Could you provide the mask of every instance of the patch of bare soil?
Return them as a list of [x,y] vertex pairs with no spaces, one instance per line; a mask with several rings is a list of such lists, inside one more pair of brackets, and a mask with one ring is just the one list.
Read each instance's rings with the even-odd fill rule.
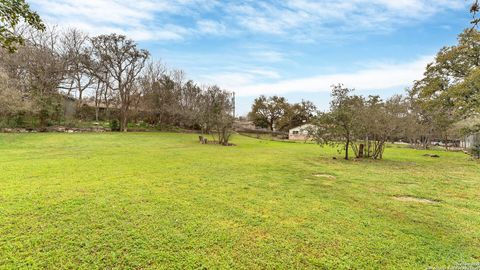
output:
[[326,174],[314,174],[313,176],[320,178],[332,179],[336,179],[336,177],[332,175]]
[[439,155],[435,154],[425,154],[422,156],[428,157],[437,158],[441,157]]
[[428,199],[424,198],[420,198],[412,196],[394,196],[393,198],[398,201],[407,202],[414,202],[426,204],[436,204],[440,202],[437,200]]

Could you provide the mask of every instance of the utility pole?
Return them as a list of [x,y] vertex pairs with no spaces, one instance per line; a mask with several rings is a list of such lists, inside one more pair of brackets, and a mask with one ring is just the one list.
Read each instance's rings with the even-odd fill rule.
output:
[[235,120],[236,114],[236,105],[235,101],[236,103],[235,96],[235,92],[233,92],[233,96],[232,100],[233,106],[233,116]]

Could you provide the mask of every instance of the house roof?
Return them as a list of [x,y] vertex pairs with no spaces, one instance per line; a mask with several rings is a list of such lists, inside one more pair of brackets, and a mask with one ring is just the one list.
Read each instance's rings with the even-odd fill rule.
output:
[[314,127],[314,125],[310,124],[303,124],[305,125],[298,126],[291,129],[289,130],[297,130],[304,129],[310,127]]

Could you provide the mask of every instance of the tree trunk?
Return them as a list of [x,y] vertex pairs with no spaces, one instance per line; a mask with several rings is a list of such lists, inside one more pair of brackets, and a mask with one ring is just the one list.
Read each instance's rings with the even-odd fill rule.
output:
[[379,156],[379,159],[383,159],[383,155],[384,149],[385,144],[383,143],[382,143]]
[[349,160],[349,155],[348,151],[349,153],[349,148],[350,140],[348,137],[346,141],[345,154],[345,160]]
[[83,103],[83,90],[85,89],[82,89],[81,81],[78,77],[77,79],[77,83],[79,95],[79,105],[80,107]]
[[446,152],[447,151],[449,150],[448,143],[448,135],[445,135],[444,140],[444,144]]
[[351,144],[350,148],[352,149],[354,154],[357,159],[359,154],[358,149],[359,151],[357,144],[355,143],[351,143]]
[[364,155],[368,158],[372,157],[371,156],[371,142],[369,137],[367,135],[366,140],[366,144],[367,148],[366,155]]
[[364,150],[365,146],[364,144],[360,144],[358,152],[358,156],[359,158],[363,158],[364,156]]
[[127,128],[128,123],[127,118],[124,116],[122,116],[122,120],[121,122],[122,128],[120,129],[124,132],[127,132],[128,130],[128,126]]
[[122,105],[121,112],[121,118],[120,125],[121,131],[126,132],[127,132],[128,128],[128,109],[123,106]]
[[95,121],[98,122],[99,120],[99,109],[98,104],[95,108]]

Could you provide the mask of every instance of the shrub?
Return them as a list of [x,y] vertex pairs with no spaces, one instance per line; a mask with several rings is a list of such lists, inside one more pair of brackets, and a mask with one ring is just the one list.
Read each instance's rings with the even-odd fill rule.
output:
[[112,119],[110,122],[110,127],[111,131],[120,131],[120,127],[119,122],[117,119]]
[[475,145],[474,145],[471,150],[471,152],[473,156],[474,157],[478,159],[480,159],[480,143]]
[[79,106],[76,110],[76,118],[79,119],[89,121],[95,120],[95,109],[96,108],[85,105],[81,105],[83,106]]
[[23,127],[25,124],[25,113],[23,112],[21,112],[17,114],[14,119],[15,121],[15,127]]

